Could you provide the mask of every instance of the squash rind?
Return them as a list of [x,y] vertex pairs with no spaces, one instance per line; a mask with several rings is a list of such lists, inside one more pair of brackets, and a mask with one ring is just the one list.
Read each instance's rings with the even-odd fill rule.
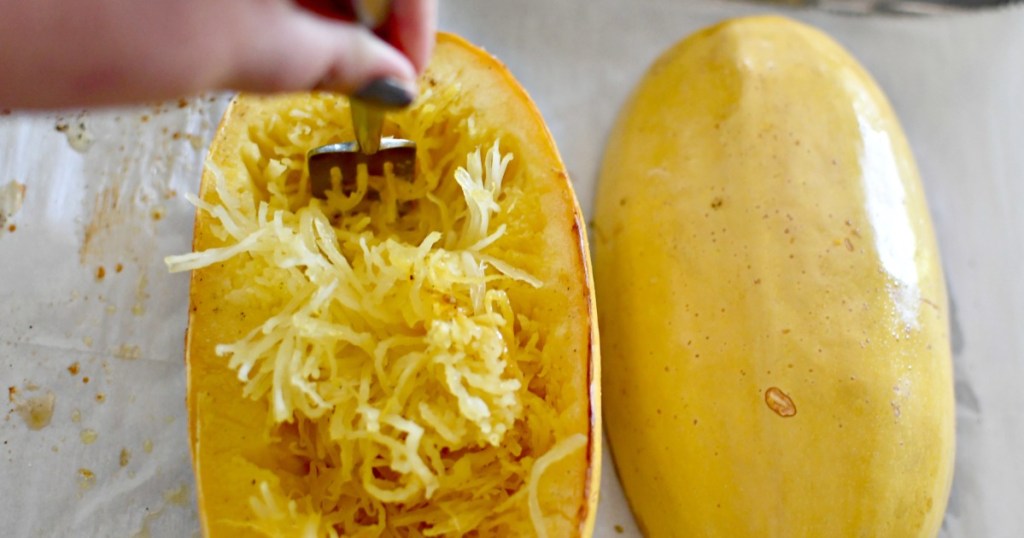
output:
[[648,536],[934,536],[938,531],[951,484],[955,429],[946,296],[937,248],[917,171],[899,123],[880,89],[854,59],[821,32],[778,16],[730,20],[690,36],[657,59],[624,107],[608,141],[596,199],[594,260],[603,350],[605,417],[614,461],[637,520]]

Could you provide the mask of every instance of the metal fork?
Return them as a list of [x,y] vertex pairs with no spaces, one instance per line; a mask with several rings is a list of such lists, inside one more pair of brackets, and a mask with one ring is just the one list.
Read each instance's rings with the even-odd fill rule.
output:
[[[402,139],[382,139],[383,121],[388,109],[351,97],[350,102],[351,115],[356,141],[326,145],[315,148],[307,153],[307,167],[313,196],[323,198],[332,185],[332,171],[336,169],[340,172],[343,190],[353,186],[359,164],[366,165],[370,174],[383,174],[386,163],[391,163],[393,174],[412,180],[415,170],[416,145],[413,141]],[[391,10],[391,0],[353,0],[352,5],[357,21],[362,25],[380,35]]]

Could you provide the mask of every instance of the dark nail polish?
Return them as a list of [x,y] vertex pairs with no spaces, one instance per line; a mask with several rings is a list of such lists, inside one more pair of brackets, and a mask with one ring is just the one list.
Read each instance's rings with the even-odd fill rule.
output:
[[400,108],[408,106],[414,100],[415,96],[411,91],[395,79],[386,77],[375,79],[354,93],[353,97],[371,105],[383,108]]

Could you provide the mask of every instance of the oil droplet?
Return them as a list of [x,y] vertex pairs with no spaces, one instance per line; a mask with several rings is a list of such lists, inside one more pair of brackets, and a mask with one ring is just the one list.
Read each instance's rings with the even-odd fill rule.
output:
[[79,468],[78,473],[79,479],[78,481],[81,492],[90,489],[95,485],[96,479],[95,474],[91,470],[84,468]]
[[123,344],[114,351],[114,356],[123,360],[135,360],[141,358],[141,348],[136,345]]
[[126,467],[130,463],[131,455],[130,451],[126,448],[122,448],[119,455],[119,461],[120,467]]
[[82,121],[83,117],[79,117],[77,120],[69,121],[62,119],[54,126],[56,130],[65,134],[69,144],[74,150],[80,153],[85,153],[92,145],[95,140],[93,135],[88,131],[84,121]]
[[151,538],[150,530],[149,529],[150,525],[162,516],[164,510],[162,507],[160,510],[146,515],[143,519],[141,529],[136,533],[132,535],[132,538]]
[[[166,504],[157,510],[144,516],[140,530],[133,534],[131,538],[151,538],[150,526],[162,516],[167,508]],[[169,490],[164,492],[164,502],[176,505],[186,505],[188,500],[188,492],[186,486],[184,485],[174,490]]]
[[32,430],[39,430],[49,425],[53,415],[55,403],[55,394],[48,392],[47,394],[33,397],[26,400],[18,404],[15,409],[29,428]]
[[780,416],[786,418],[794,416],[797,412],[795,404],[789,396],[777,387],[770,387],[765,392],[765,402],[771,410]]
[[0,189],[0,227],[4,226],[22,207],[26,189],[25,185],[15,181],[11,181],[4,184]]
[[147,290],[148,280],[144,271],[140,277],[136,287],[135,298],[135,303],[132,308],[133,315],[137,316],[141,316],[145,314],[145,303],[150,296]]
[[89,429],[85,429],[80,432],[80,438],[82,443],[86,445],[90,445],[94,443],[98,438],[98,434],[95,430]]
[[71,415],[71,419],[73,423],[79,423],[81,420],[81,415],[80,410],[76,408],[72,411]]
[[153,443],[151,440],[147,439],[143,442],[143,449],[146,454],[148,454],[152,453],[153,449]]
[[180,506],[185,506],[188,502],[189,492],[186,485],[184,484],[175,489],[166,491],[164,493],[164,501],[170,504]]

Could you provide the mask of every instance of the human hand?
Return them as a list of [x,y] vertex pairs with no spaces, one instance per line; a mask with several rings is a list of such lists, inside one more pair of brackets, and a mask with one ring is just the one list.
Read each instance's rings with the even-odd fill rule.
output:
[[51,108],[162,100],[209,90],[228,89],[261,92],[291,91],[316,88],[352,93],[379,79],[390,79],[399,90],[414,94],[416,74],[424,69],[433,47],[437,0],[394,0],[390,25],[392,47],[357,25],[315,14],[331,2],[327,0],[119,0],[0,0],[0,108]]

